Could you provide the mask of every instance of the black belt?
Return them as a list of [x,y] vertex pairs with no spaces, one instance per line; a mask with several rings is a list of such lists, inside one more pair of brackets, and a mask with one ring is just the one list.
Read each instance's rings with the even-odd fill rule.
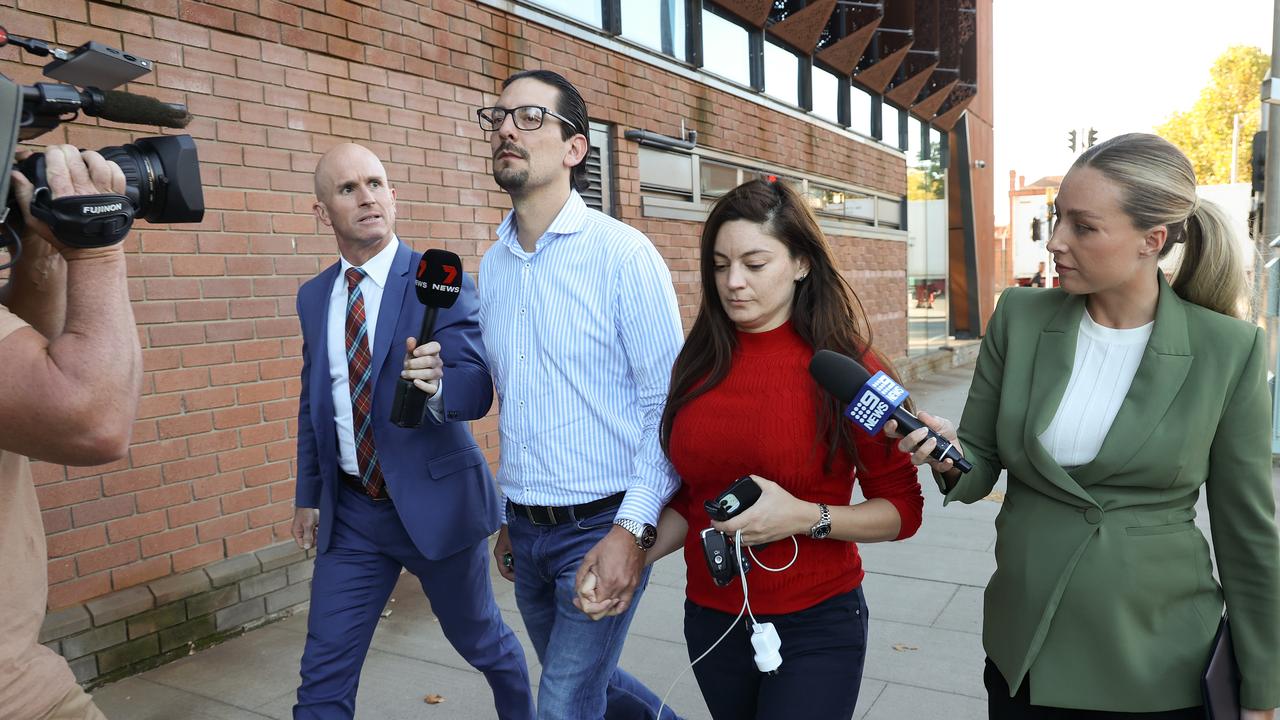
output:
[[607,510],[618,507],[625,496],[625,492],[619,492],[613,495],[589,502],[571,506],[539,506],[523,505],[513,502],[509,502],[515,514],[526,516],[534,525],[554,525],[581,520],[597,515]]
[[360,479],[339,469],[339,478],[350,488],[374,501],[389,501],[390,499],[387,493],[385,483],[379,490],[377,496],[371,496]]

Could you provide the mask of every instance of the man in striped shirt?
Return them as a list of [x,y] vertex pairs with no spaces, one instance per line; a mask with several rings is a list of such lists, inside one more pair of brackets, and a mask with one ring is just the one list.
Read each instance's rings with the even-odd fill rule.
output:
[[[494,552],[505,577],[515,582],[516,600],[543,668],[538,698],[538,717],[549,720],[600,720],[608,707],[609,718],[654,718],[660,702],[652,692],[616,666],[634,608],[649,576],[644,561],[659,513],[680,484],[659,446],[659,426],[673,361],[684,339],[669,271],[650,241],[641,232],[586,206],[575,188],[585,187],[588,119],[585,103],[571,83],[552,71],[521,71],[506,80],[496,106],[478,110],[479,123],[490,134],[494,179],[512,198],[513,210],[497,229],[498,240],[485,255],[480,266],[480,325],[500,400],[501,462],[497,481],[507,501],[507,517]],[[572,606],[577,578],[589,572],[598,576],[597,598],[616,598],[615,615],[595,623]]]

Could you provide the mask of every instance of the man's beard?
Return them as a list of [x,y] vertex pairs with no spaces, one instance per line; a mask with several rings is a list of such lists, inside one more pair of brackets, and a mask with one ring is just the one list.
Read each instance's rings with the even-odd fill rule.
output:
[[529,178],[529,174],[528,170],[518,170],[506,168],[495,170],[493,175],[496,182],[502,189],[510,193],[522,190],[528,182]]

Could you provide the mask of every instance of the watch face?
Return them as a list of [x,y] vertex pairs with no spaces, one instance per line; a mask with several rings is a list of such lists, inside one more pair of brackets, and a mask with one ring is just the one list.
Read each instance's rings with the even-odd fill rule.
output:
[[656,529],[653,525],[645,524],[637,541],[640,547],[646,550],[652,547],[656,540]]
[[828,524],[824,525],[821,525],[813,529],[811,535],[815,539],[825,539],[829,534],[832,527]]

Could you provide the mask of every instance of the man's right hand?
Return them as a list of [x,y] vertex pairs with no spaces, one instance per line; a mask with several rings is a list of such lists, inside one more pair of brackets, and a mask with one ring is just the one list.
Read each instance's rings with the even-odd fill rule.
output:
[[493,552],[498,571],[507,581],[515,582],[515,567],[512,558],[512,548],[507,525],[502,524],[495,543]]
[[295,509],[294,517],[291,530],[296,543],[304,550],[308,550],[315,544],[316,532],[318,525],[318,517],[319,513],[317,508],[310,508],[300,507]]
[[[82,151],[70,145],[50,145],[44,151],[46,180],[53,198],[84,195],[113,194],[124,194],[126,189],[124,174],[117,164],[102,157],[98,152],[90,150]],[[15,170],[10,172],[13,192],[22,213],[28,239],[37,236],[43,239],[65,254],[78,251],[69,248],[58,242],[46,224],[30,215],[30,206],[34,193],[33,186],[22,173]],[[25,149],[17,152],[15,159],[20,161],[32,153]]]

